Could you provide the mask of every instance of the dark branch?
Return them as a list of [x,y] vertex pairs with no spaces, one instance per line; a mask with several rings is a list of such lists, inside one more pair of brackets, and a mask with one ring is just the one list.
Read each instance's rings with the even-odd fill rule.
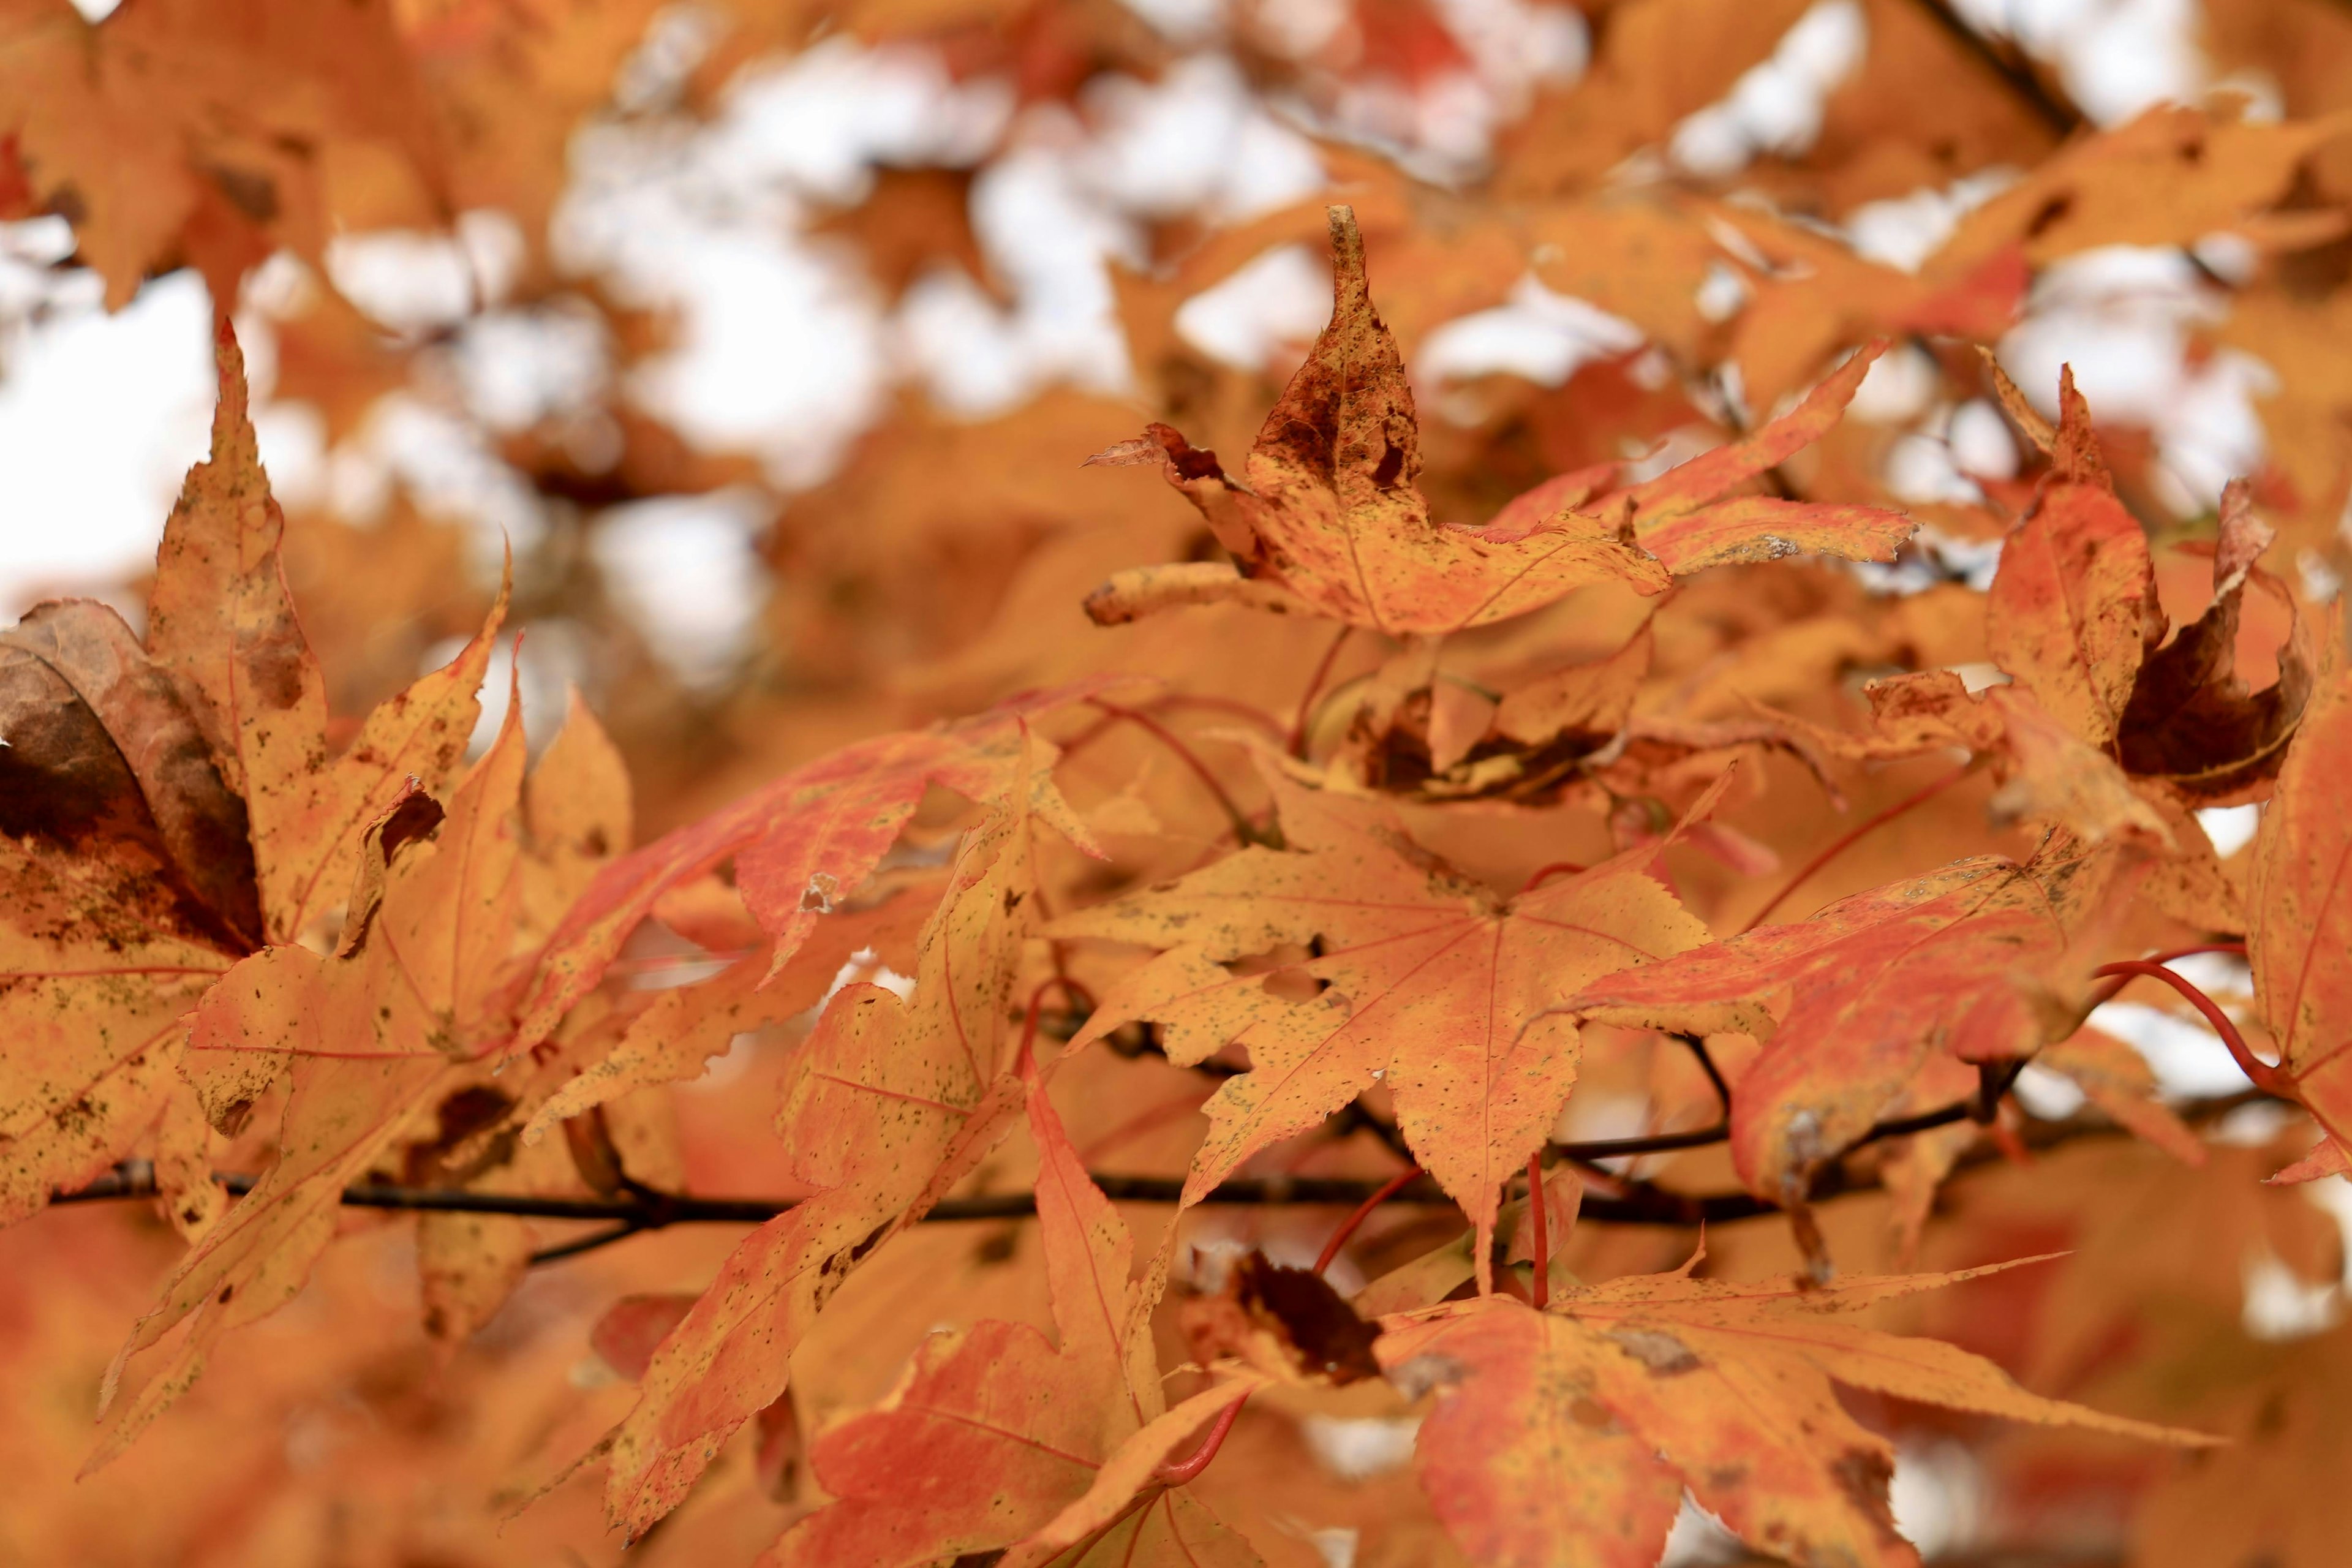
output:
[[[544,1196],[363,1183],[343,1189],[345,1206],[413,1212],[458,1212],[600,1224],[606,1228],[537,1252],[534,1263],[574,1256],[641,1233],[679,1224],[765,1222],[794,1208],[799,1199],[708,1197],[643,1191],[609,1197]],[[1618,1192],[1587,1194],[1580,1215],[1591,1222],[1677,1226],[1727,1223],[1779,1213],[1778,1206],[1745,1192],[1688,1194],[1611,1173]],[[1358,1205],[1388,1184],[1349,1178],[1276,1176],[1229,1180],[1202,1200],[1213,1205]],[[1727,1132],[1719,1127],[1687,1132],[1551,1145],[1558,1156],[1580,1162],[1691,1148],[1723,1142]],[[1035,1215],[1034,1194],[1023,1192],[949,1198],[921,1216],[934,1222],[1019,1219]],[[138,1160],[52,1202],[61,1205],[153,1197],[158,1194],[152,1165]],[[1093,1180],[1115,1202],[1174,1204],[1185,1186],[1181,1177],[1098,1173]],[[2101,1117],[2030,1124],[2024,1139],[2029,1147],[2046,1149],[2083,1138],[2118,1135],[2126,1130]],[[1855,1145],[1971,1119],[1979,1108],[1973,1101],[1877,1126]],[[1833,1162],[1816,1180],[1810,1196],[1815,1202],[1874,1189],[1879,1181]],[[1389,1194],[1385,1201],[1434,1206],[1452,1202],[1434,1181],[1423,1176]],[[2181,1108],[2184,1120],[2205,1122],[2267,1095],[2250,1091]],[[231,1194],[243,1197],[257,1183],[252,1174],[222,1172],[214,1178]],[[1997,1156],[1980,1148],[1961,1158],[1964,1168]]]
[[2084,124],[2082,113],[2059,92],[2054,91],[2028,56],[2012,42],[1997,41],[1972,26],[1945,0],[1918,0],[1919,7],[1957,45],[1996,74],[2046,127],[2063,140]]

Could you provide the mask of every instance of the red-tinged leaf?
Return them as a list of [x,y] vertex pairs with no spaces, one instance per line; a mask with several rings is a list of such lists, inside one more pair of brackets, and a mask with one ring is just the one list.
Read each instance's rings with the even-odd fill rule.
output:
[[2284,1167],[2265,1180],[2274,1185],[2293,1185],[2333,1176],[2352,1176],[2352,1148],[2333,1135],[2323,1135],[2320,1141],[2305,1157]]
[[1705,1035],[1738,1031],[1768,1037],[1762,1055],[1732,1090],[1732,1151],[1737,1170],[1752,1192],[1775,1202],[1801,1202],[1811,1173],[1887,1113],[1933,1052],[1944,1051],[1965,1061],[1996,1061],[2029,1054],[2044,1042],[2049,1020],[2024,982],[2062,959],[2072,922],[2105,883],[2105,858],[2074,858],[2022,864],[1982,857],[1836,902],[1804,922],[1773,925],[1586,986],[1567,1004],[1588,1018]]
[[677,1292],[625,1296],[607,1309],[590,1331],[589,1345],[609,1368],[624,1379],[635,1382],[643,1376],[657,1346],[682,1321],[698,1298],[693,1294]]
[[227,784],[242,797],[248,814],[265,936],[274,942],[295,942],[348,886],[358,862],[361,828],[389,807],[413,778],[428,793],[439,792],[462,758],[479,712],[477,694],[508,599],[503,588],[483,629],[446,668],[426,676],[370,713],[353,744],[339,757],[328,753],[325,686],[286,588],[280,557],[284,522],[261,467],[249,416],[241,353],[224,318],[215,344],[219,385],[210,458],[191,470],[161,543],[149,607],[148,649],[190,699]]
[[1423,1427],[1418,1445],[1424,1484],[1457,1542],[1480,1560],[1504,1564],[1628,1565],[1656,1561],[1683,1486],[1752,1547],[1791,1561],[1913,1567],[1918,1555],[1895,1530],[1886,1497],[1893,1449],[1846,1415],[1832,1384],[2011,1420],[2078,1426],[2147,1441],[2191,1447],[2213,1440],[2044,1398],[2021,1388],[1991,1363],[1938,1341],[1905,1338],[1838,1321],[1836,1315],[1995,1270],[1811,1285],[1794,1280],[1731,1285],[1677,1274],[1632,1277],[1566,1295],[1546,1314],[1501,1298],[1437,1309],[1422,1321],[1394,1320],[1380,1348],[1383,1362],[1406,1384],[1458,1384]]
[[1100,1468],[1098,1390],[1087,1387],[1043,1333],[1030,1325],[985,1321],[962,1332],[936,1335],[926,1342],[905,1383],[883,1405],[826,1432],[813,1447],[816,1479],[840,1500],[809,1517],[780,1541],[765,1561],[777,1568],[856,1563],[880,1568],[907,1568],[1003,1546],[1083,1494]]
[[1197,563],[1127,575],[1099,591],[1088,608],[1098,623],[1115,624],[1160,608],[1223,597],[1288,608],[1283,596],[1335,618],[1396,636],[1451,632],[1524,615],[1591,583],[1621,582],[1648,595],[1663,591],[1674,574],[1723,563],[1771,559],[1803,550],[1887,560],[1916,525],[1891,511],[1725,495],[1816,440],[1837,420],[1879,346],[1856,356],[1790,413],[1744,439],[1624,491],[1612,491],[1607,466],[1556,477],[1508,504],[1483,529],[1438,523],[1416,482],[1422,463],[1417,416],[1400,351],[1371,301],[1360,235],[1350,207],[1329,209],[1335,300],[1330,321],[1265,421],[1246,463],[1246,485],[1230,479],[1216,458],[1164,425],[1096,456],[1097,464],[1158,463],[1168,481],[1192,501],[1240,569],[1230,578]]
[[715,1281],[653,1357],[636,1403],[615,1434],[605,1495],[611,1519],[636,1537],[678,1503],[729,1436],[786,1391],[793,1351],[839,1284],[898,1228],[913,1221],[1008,1131],[1024,1094],[1005,1058],[1005,1019],[1032,905],[1027,773],[1005,782],[1013,796],[961,851],[949,892],[925,928],[910,1000],[872,984],[851,984],[836,994],[793,1059],[779,1124],[791,1152],[793,1176],[816,1194],[758,1229],[730,1255]]
[[1132,1246],[1128,1230],[1082,1167],[1033,1063],[1024,1064],[1029,1123],[1040,1154],[1036,1209],[1059,1345],[1028,1326],[984,1321],[965,1333],[932,1336],[900,1386],[882,1405],[829,1429],[812,1451],[817,1479],[838,1500],[790,1531],[764,1561],[773,1565],[845,1563],[915,1565],[1007,1546],[1055,1518],[1095,1486],[1108,1457],[1165,1410],[1148,1314],[1129,1279]]
[[[1662,841],[1507,900],[1415,847],[1383,807],[1308,790],[1268,769],[1288,849],[1248,848],[1180,880],[1061,919],[1054,932],[1161,946],[1167,950],[1108,994],[1075,1043],[1085,1043],[1139,1018],[1162,1023],[1171,1059],[1196,1063],[1233,1041],[1247,1046],[1253,1070],[1229,1079],[1205,1107],[1213,1126],[1187,1179],[1185,1203],[1196,1203],[1259,1150],[1316,1124],[1384,1076],[1415,1156],[1488,1236],[1500,1191],[1540,1144],[1575,1085],[1578,1035],[1564,1016],[1538,1016],[1577,984],[1698,945],[1706,932],[1652,872]],[[1222,965],[1281,946],[1320,941],[1320,954],[1297,967],[1326,988],[1310,1001],[1289,1002],[1269,992],[1263,975],[1234,976]],[[1690,816],[1709,810],[1717,789]]]
[[1378,1349],[1398,1380],[1417,1390],[1424,1369],[1445,1381],[1414,1445],[1419,1479],[1449,1534],[1471,1561],[1498,1568],[1654,1568],[1679,1509],[1684,1483],[1644,1436],[1625,1429],[1594,1396],[1595,1384],[1566,1347],[1577,1330],[1568,1319],[1498,1304],[1495,1310],[1463,1313],[1399,1329],[1383,1337]]
[[822,919],[798,953],[779,971],[772,966],[765,945],[705,982],[666,991],[633,1020],[607,1054],[558,1089],[525,1125],[524,1141],[536,1142],[550,1128],[644,1086],[694,1079],[741,1034],[790,1020],[821,1003],[853,956],[872,948],[887,962],[910,947],[935,903],[936,884],[905,890],[869,909],[834,913]]
[[996,797],[1021,771],[1030,747],[1045,760],[1034,778],[1033,810],[1072,842],[1089,847],[1092,839],[1049,783],[1052,751],[1031,729],[1035,720],[1107,689],[1115,682],[1097,679],[1013,700],[972,719],[859,742],[804,766],[708,818],[666,836],[604,868],[551,939],[523,1009],[518,1044],[525,1047],[547,1037],[568,1008],[595,984],[626,937],[667,889],[690,880],[731,856],[736,859],[736,882],[750,910],[772,939],[772,970],[788,963],[823,914],[863,883],[930,787],[937,785],[978,801]]
[[1866,374],[1887,346],[1881,339],[1865,345],[1810,392],[1796,407],[1739,440],[1717,448],[1642,483],[1585,503],[1580,510],[1602,515],[1621,507],[1629,518],[1635,542],[1677,577],[1719,563],[1776,560],[1804,552],[1887,562],[1918,527],[1915,520],[1879,508],[1799,501],[1767,496],[1723,497],[1821,439],[1837,424]]
[[1157,1568],[1175,1568],[1196,1560],[1206,1568],[1255,1568],[1258,1555],[1190,1496],[1168,1489],[1160,1468],[1183,1453],[1218,1417],[1263,1384],[1258,1373],[1239,1373],[1179,1404],[1135,1432],[1102,1460],[1085,1493],[1004,1553],[998,1568],[1103,1568],[1123,1561],[1127,1549],[1148,1549],[1154,1554],[1135,1559]]
[[2288,752],[2257,837],[2246,902],[2252,921],[2247,940],[2256,1005],[2270,1030],[2295,1093],[2337,1141],[2352,1138],[2352,813],[2345,810],[2344,787],[2352,769],[2352,671],[2337,671],[2323,680]]
[[2087,407],[2067,371],[2062,374],[2060,423],[2054,465],[2031,512],[2006,541],[1987,605],[1987,636],[1994,659],[2078,736],[2095,748],[2109,749],[2116,738],[2143,662],[2162,637],[2166,624],[2157,595],[2152,558],[2141,528],[2118,500],[2099,458]]

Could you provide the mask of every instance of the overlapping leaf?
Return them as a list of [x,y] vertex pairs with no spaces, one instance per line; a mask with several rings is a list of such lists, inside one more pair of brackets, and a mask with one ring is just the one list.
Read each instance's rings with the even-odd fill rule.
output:
[[1752,1547],[1792,1562],[1911,1568],[1919,1555],[1895,1531],[1886,1492],[1895,1458],[1890,1444],[1856,1423],[1836,1397],[1836,1385],[2011,1420],[2077,1426],[2162,1444],[2200,1445],[2212,1440],[2031,1394],[1988,1361],[1937,1341],[1904,1338],[1839,1321],[1839,1315],[1996,1270],[1863,1279],[1820,1287],[1789,1279],[1735,1285],[1676,1275],[1630,1277],[1571,1294],[1546,1313],[1498,1298],[1440,1308],[1421,1318],[1391,1319],[1378,1352],[1394,1378],[1443,1390],[1416,1442],[1423,1483],[1454,1539],[1474,1560],[1500,1568],[1648,1568],[1662,1552],[1684,1489]]
[[960,852],[950,889],[924,931],[911,999],[873,984],[850,984],[836,994],[794,1059],[780,1123],[795,1174],[814,1194],[753,1233],[730,1254],[714,1282],[655,1353],[635,1406],[614,1435],[605,1502],[614,1521],[638,1535],[681,1500],[728,1436],[785,1392],[793,1348],[845,1278],[896,1229],[919,1216],[1005,1134],[1024,1097],[1007,1055],[1005,1019],[1033,906],[1028,774],[1015,773],[1012,798]]
[[1199,1503],[1162,1487],[1112,1499],[1128,1469],[1110,1463],[1166,1412],[1147,1311],[1129,1278],[1133,1244],[1124,1225],[1083,1169],[1033,1063],[1028,1068],[1028,1122],[1039,1152],[1038,1220],[1057,1334],[1053,1343],[1033,1326],[989,1321],[929,1340],[900,1385],[881,1406],[827,1430],[812,1455],[819,1480],[837,1500],[800,1521],[762,1560],[772,1568],[799,1568],[849,1562],[898,1568],[1011,1547],[1052,1526],[1105,1488],[1109,1518],[1090,1518],[1044,1553],[1109,1552],[1108,1560],[1139,1564],[1253,1563],[1257,1557]]
[[[863,883],[932,785],[982,801],[999,795],[1034,752],[1050,766],[1052,748],[1033,731],[1032,721],[1107,689],[1113,682],[1099,679],[1017,698],[974,718],[852,744],[788,774],[727,808],[655,841],[603,868],[551,939],[521,1014],[520,1045],[544,1038],[569,1007],[593,986],[625,939],[667,890],[699,876],[732,856],[742,900],[772,940],[771,974],[788,963],[823,914]],[[1091,838],[1041,769],[1031,776],[1038,815],[1074,842],[1091,847]]]
[[1838,419],[1878,350],[1855,354],[1792,411],[1746,437],[1643,483],[1616,489],[1611,466],[1559,476],[1516,499],[1481,530],[1438,523],[1416,482],[1421,467],[1419,426],[1402,357],[1370,300],[1360,235],[1349,207],[1329,210],[1335,289],[1332,319],[1265,422],[1246,464],[1246,486],[1231,481],[1214,458],[1163,425],[1092,461],[1155,464],[1196,505],[1239,570],[1233,577],[1195,566],[1112,581],[1089,605],[1098,620],[1128,619],[1146,609],[1226,595],[1285,604],[1393,635],[1450,632],[1526,614],[1591,583],[1622,582],[1644,593],[1662,592],[1675,575],[1728,562],[1767,560],[1804,551],[1887,560],[1915,526],[1897,514],[1865,507],[1813,504],[1733,492],[1820,437]]
[[1582,987],[1567,1004],[1588,1018],[1705,1035],[1736,1030],[1767,1038],[1763,1054],[1733,1088],[1730,1145],[1738,1173],[1754,1193],[1776,1202],[1801,1203],[1811,1174],[1885,1116],[1930,1055],[1942,1051],[1967,1062],[1993,1063],[2028,1055],[2046,1041],[2052,1023],[2032,983],[2063,958],[2072,931],[2103,894],[2116,867],[2113,856],[2061,847],[2025,864],[1983,856],[1835,902],[1806,921],[1772,925]]
[[333,1232],[343,1187],[367,1169],[410,1117],[504,1026],[495,997],[512,939],[520,849],[515,819],[526,762],[517,704],[495,744],[456,793],[447,812],[413,785],[367,827],[343,938],[331,956],[297,946],[271,947],[241,962],[207,994],[194,1015],[189,1047],[195,1054],[257,1058],[292,1079],[274,1162],[250,1193],[184,1259],[155,1306],[140,1321],[109,1376],[109,1394],[126,1362],[185,1327],[138,1393],[114,1408],[92,1465],[110,1459],[201,1374],[208,1351],[223,1332],[276,1310],[299,1291]]
[[[2324,679],[2284,759],[2274,794],[2263,816],[2247,891],[2252,920],[2247,943],[2257,1005],[2269,1026],[2294,1092],[2321,1121],[2338,1148],[2352,1146],[2352,813],[2345,809],[2344,789],[2352,763],[2352,673],[2338,669]],[[2326,1161],[2301,1173],[2306,1178],[2326,1173]]]
[[[1167,949],[1108,995],[1077,1038],[1081,1044],[1139,1018],[1160,1023],[1171,1060],[1199,1062],[1232,1042],[1247,1047],[1252,1070],[1229,1080],[1206,1105],[1213,1126],[1186,1181],[1186,1202],[1197,1202],[1261,1149],[1311,1127],[1384,1077],[1415,1155],[1489,1235],[1500,1187],[1540,1144],[1575,1084],[1580,1050],[1575,1027],[1546,1007],[1584,982],[1697,946],[1706,934],[1652,869],[1663,845],[1654,844],[1506,900],[1415,847],[1384,808],[1310,791],[1271,773],[1287,848],[1251,847],[1168,886],[1149,889],[1059,920],[1055,934],[1114,939]],[[1284,1001],[1260,975],[1234,975],[1223,964],[1282,946],[1311,942],[1320,950],[1295,969],[1322,987],[1311,1001]]]

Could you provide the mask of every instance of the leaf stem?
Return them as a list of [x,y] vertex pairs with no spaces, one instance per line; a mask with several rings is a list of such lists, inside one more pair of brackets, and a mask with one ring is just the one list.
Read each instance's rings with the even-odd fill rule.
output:
[[2159,980],[2168,984],[2196,1007],[2217,1034],[2235,1061],[2257,1089],[2282,1099],[2296,1100],[2293,1075],[2281,1067],[2263,1062],[2250,1048],[2233,1021],[2203,990],[2156,960],[2132,960],[2105,964],[2094,972],[2095,977],[2143,977]]
[[1248,1397],[1248,1390],[1223,1409],[1209,1427],[1204,1437],[1193,1453],[1180,1460],[1164,1463],[1154,1472],[1153,1479],[1171,1488],[1188,1484],[1198,1477],[1215,1458]]
[[1539,1152],[1529,1157],[1528,1168],[1533,1275],[1531,1289],[1532,1304],[1539,1311],[1547,1309],[1549,1302],[1549,1247],[1547,1205],[1543,1182],[1542,1160]]
[[1579,875],[1590,868],[1581,864],[1566,861],[1557,861],[1541,866],[1528,877],[1517,896],[1523,897],[1553,875]]
[[1261,842],[1261,836],[1247,816],[1242,811],[1213,771],[1183,740],[1149,713],[1095,699],[1088,699],[1089,704],[1111,718],[1133,723],[1170,750],[1199,778],[1226,814],[1240,842],[1245,846]]
[[1288,733],[1286,749],[1293,756],[1303,760],[1307,754],[1305,749],[1315,701],[1340,651],[1354,630],[1353,626],[1343,624],[1315,668],[1300,699],[1297,715]]
[[1423,1173],[1419,1165],[1411,1165],[1372,1193],[1336,1228],[1316,1260],[1312,1269],[1318,1274],[1323,1274],[1337,1258],[1347,1242],[1377,1208],[1393,1197]]
[[1741,935],[1756,930],[1789,897],[1824,867],[1868,833],[1921,805],[1978,770],[1979,763],[1972,761],[1961,768],[1933,782],[1856,826],[1824,847],[1801,868],[1742,928]]

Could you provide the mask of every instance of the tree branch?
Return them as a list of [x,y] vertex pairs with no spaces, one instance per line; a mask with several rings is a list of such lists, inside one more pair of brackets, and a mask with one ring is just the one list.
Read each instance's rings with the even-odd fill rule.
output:
[[[341,1201],[346,1206],[395,1211],[469,1213],[606,1225],[607,1228],[542,1250],[532,1261],[553,1261],[674,1224],[761,1224],[793,1209],[803,1199],[711,1197],[645,1192],[604,1198],[489,1193],[369,1182],[345,1187]],[[1580,1219],[1596,1223],[1680,1226],[1728,1223],[1780,1213],[1780,1207],[1746,1192],[1691,1194],[1622,1177],[1621,1193],[1586,1194]],[[1276,1176],[1229,1180],[1201,1200],[1214,1206],[1360,1205],[1378,1194],[1385,1201],[1434,1206],[1453,1201],[1426,1175],[1402,1184],[1349,1178]],[[1725,1128],[1550,1146],[1559,1157],[1582,1162],[1702,1146],[1725,1141]],[[1017,1219],[1035,1215],[1034,1194],[1020,1192],[942,1199],[921,1217],[937,1222]],[[53,1195],[57,1205],[158,1196],[152,1164],[134,1160],[76,1191]],[[1180,1202],[1185,1183],[1181,1177],[1097,1173],[1093,1181],[1114,1202],[1171,1204]],[[2126,1130],[2103,1118],[2089,1116],[2028,1125],[2024,1141],[2030,1148],[2046,1149],[2086,1138],[2119,1135]],[[1972,1102],[1880,1124],[1856,1144],[1971,1119],[1979,1108]],[[1811,1195],[1815,1202],[1874,1190],[1880,1183],[1836,1163],[1824,1169]],[[2179,1108],[2185,1120],[2202,1122],[2268,1096],[2252,1090]],[[257,1184],[255,1175],[221,1172],[214,1177],[231,1194],[242,1197]],[[1986,1163],[1998,1153],[1979,1148],[1960,1159],[1962,1168]]]

